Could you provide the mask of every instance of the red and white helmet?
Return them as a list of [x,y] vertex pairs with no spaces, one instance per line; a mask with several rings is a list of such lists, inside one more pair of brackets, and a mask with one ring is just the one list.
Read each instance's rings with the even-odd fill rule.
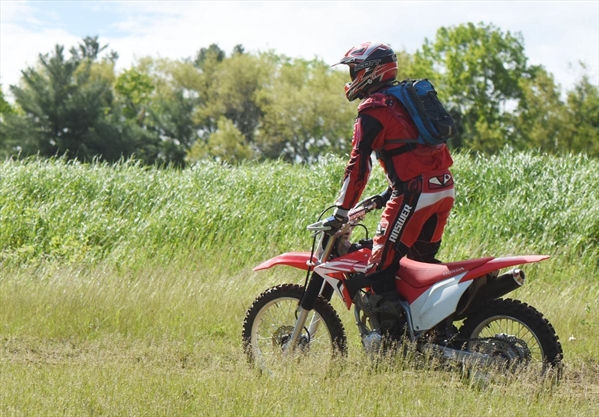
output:
[[358,98],[363,99],[368,93],[372,89],[394,81],[398,72],[396,53],[386,44],[371,42],[366,42],[350,49],[340,61],[333,65],[344,64],[348,65],[352,82],[345,85],[345,93],[348,100],[352,101]]

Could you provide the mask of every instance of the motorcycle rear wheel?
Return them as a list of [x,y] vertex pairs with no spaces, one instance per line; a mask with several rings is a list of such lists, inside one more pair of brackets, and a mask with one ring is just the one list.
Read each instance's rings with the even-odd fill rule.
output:
[[[257,297],[247,311],[243,322],[242,337],[243,346],[249,362],[257,366],[264,371],[283,365],[287,358],[298,359],[304,361],[314,361],[315,366],[323,367],[337,356],[343,356],[347,354],[347,343],[344,327],[336,312],[327,300],[322,297],[317,298],[314,309],[310,312],[304,329],[298,339],[298,345],[293,349],[289,349],[286,345],[296,322],[296,311],[303,295],[303,286],[291,284],[285,284],[269,288]],[[311,335],[307,330],[311,327],[316,330]]]
[[459,337],[463,340],[468,340],[466,348],[471,351],[476,349],[477,342],[471,339],[486,338],[499,338],[505,340],[515,340],[516,350],[526,351],[527,356],[526,367],[532,370],[545,374],[547,370],[552,369],[557,371],[557,378],[561,375],[563,352],[562,347],[552,325],[543,315],[533,307],[517,300],[507,299],[494,299],[486,302],[475,311],[469,314],[459,331]]

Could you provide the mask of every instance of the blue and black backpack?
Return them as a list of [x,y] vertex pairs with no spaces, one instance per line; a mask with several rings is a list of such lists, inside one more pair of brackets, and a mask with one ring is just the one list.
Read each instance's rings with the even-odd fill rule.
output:
[[412,118],[419,132],[419,136],[415,142],[426,145],[436,145],[444,143],[458,132],[453,119],[444,107],[437,97],[437,93],[432,84],[427,79],[413,80],[408,79],[400,82],[382,92],[386,94],[392,95],[398,99],[408,111]]

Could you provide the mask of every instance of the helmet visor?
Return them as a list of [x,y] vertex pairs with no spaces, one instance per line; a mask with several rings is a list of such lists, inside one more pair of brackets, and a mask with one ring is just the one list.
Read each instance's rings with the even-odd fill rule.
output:
[[349,65],[349,74],[352,81],[356,80],[357,72],[355,69],[356,66],[354,65]]

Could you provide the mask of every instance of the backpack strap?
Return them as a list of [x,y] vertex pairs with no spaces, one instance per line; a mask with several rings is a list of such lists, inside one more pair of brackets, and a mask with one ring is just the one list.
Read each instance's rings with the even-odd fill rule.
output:
[[388,160],[393,157],[407,153],[412,151],[416,149],[418,144],[409,142],[404,145],[404,146],[400,147],[390,150],[386,150],[382,149],[377,151],[376,155],[378,159]]

